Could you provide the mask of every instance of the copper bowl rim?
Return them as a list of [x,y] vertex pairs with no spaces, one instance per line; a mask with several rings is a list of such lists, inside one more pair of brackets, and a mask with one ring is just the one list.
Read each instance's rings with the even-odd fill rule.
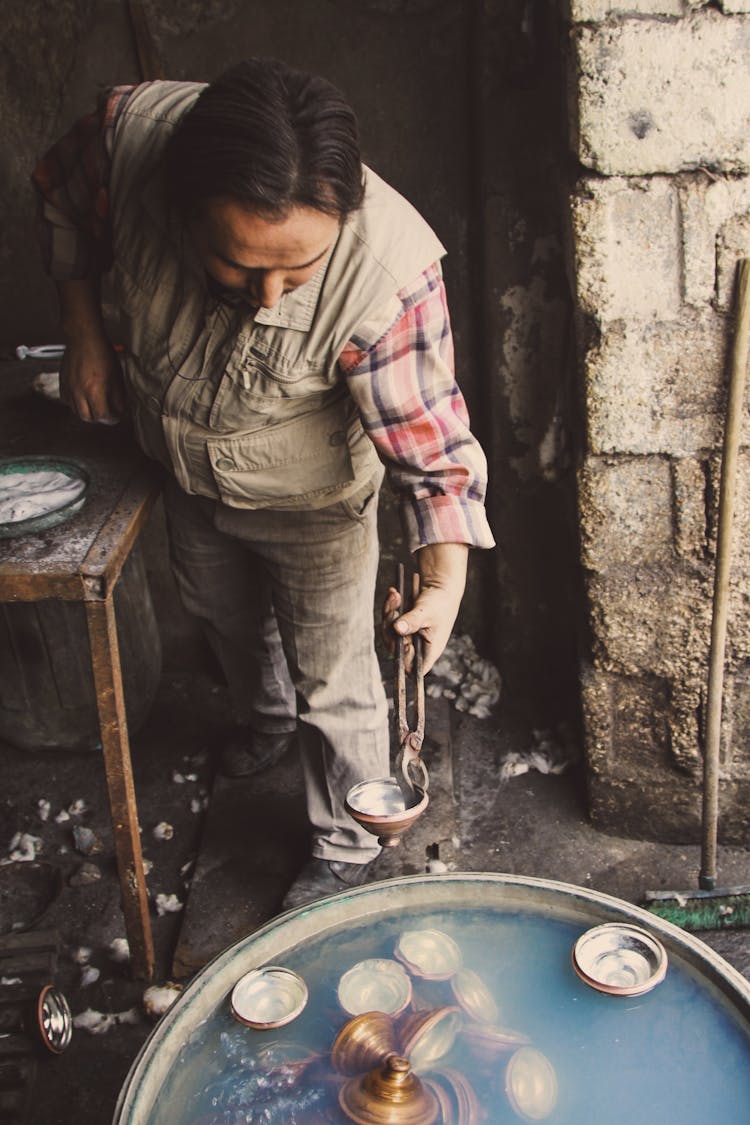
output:
[[[272,1029],[284,1026],[294,1020],[306,1007],[309,995],[307,985],[301,976],[292,970],[280,965],[270,965],[251,970],[240,977],[233,987],[230,1000],[232,1016],[246,1026],[260,1030]],[[241,992],[253,979],[262,982],[264,977],[268,979],[271,987],[281,978],[285,978],[296,986],[299,994],[297,1001],[282,1016],[269,1020],[252,1018],[241,1010]]]
[[345,800],[345,806],[348,813],[358,822],[388,826],[415,819],[425,810],[429,802],[428,793],[419,787],[415,787],[415,792],[420,795],[417,803],[397,812],[387,814],[371,813],[362,810],[352,803],[352,797],[366,786],[375,784],[386,785],[389,789],[399,788],[398,782],[394,776],[367,779],[352,786],[347,792]]
[[[573,968],[581,980],[589,986],[604,994],[623,997],[640,996],[650,991],[664,980],[668,966],[668,957],[665,949],[660,941],[646,930],[634,925],[616,922],[594,926],[584,932],[576,941],[572,950],[571,957]],[[613,985],[587,971],[582,955],[585,948],[600,937],[605,939],[611,936],[620,937],[636,943],[645,961],[653,965],[651,973],[641,982],[627,986]],[[650,959],[643,951],[645,950],[652,954]]]

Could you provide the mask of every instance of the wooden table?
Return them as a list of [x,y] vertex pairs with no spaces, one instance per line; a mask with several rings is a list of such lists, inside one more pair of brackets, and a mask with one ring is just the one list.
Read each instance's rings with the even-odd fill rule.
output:
[[0,541],[0,602],[32,602],[48,599],[84,602],[94,685],[126,931],[129,943],[133,976],[149,981],[153,975],[154,953],[124,701],[113,594],[122,569],[159,494],[159,476],[137,450],[125,428],[87,425],[78,421],[59,403],[44,398],[33,390],[32,380],[41,367],[27,362],[0,364],[0,456],[44,455],[73,458],[86,470],[90,481],[84,507],[69,520],[45,532]]

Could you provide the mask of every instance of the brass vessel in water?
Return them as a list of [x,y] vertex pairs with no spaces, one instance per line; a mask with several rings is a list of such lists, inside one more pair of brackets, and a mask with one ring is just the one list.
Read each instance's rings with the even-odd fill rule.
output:
[[359,1075],[383,1063],[388,1056],[397,1053],[396,1031],[392,1018],[384,1012],[370,1011],[361,1014],[348,1021],[341,1030],[334,1041],[331,1054],[333,1068],[339,1073],[348,1076]]
[[383,1065],[358,1078],[351,1078],[339,1091],[339,1101],[341,1108],[348,1118],[359,1125],[432,1125],[438,1120],[439,1104],[433,1092],[426,1087],[412,1070],[408,1059],[392,1053],[386,1059]]

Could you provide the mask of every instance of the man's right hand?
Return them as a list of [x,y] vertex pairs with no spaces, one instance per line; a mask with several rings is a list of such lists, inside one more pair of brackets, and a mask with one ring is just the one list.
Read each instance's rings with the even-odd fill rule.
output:
[[123,379],[119,360],[113,347],[104,336],[95,335],[89,339],[67,341],[60,369],[60,399],[73,410],[82,421],[95,423],[114,424],[121,420],[125,412],[125,399]]
[[121,366],[113,347],[107,338],[102,319],[97,286],[90,278],[57,283],[66,346],[60,370],[60,386],[61,400],[73,410],[84,422],[115,424],[124,416],[126,403]]

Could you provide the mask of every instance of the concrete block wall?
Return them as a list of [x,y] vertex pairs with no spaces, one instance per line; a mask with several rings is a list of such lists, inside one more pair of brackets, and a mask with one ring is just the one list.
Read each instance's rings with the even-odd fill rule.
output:
[[[578,484],[582,564],[586,578],[589,643],[582,660],[582,697],[591,814],[604,829],[655,839],[690,841],[699,838],[703,741],[721,455],[729,358],[733,333],[736,263],[750,252],[750,0],[568,0],[571,147],[579,168],[570,205],[571,263],[575,284],[585,432]],[[750,477],[750,419],[743,433],[732,576],[722,744],[721,837],[743,843],[750,837]]]

